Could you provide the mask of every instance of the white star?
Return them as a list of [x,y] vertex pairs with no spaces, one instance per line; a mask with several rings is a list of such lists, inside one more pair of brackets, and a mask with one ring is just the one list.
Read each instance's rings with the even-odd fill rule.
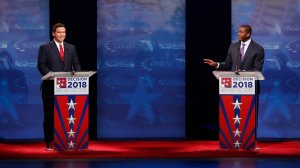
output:
[[236,117],[232,119],[236,120],[234,122],[234,124],[238,122],[240,125],[240,120],[243,119],[238,117],[240,116],[236,115]]
[[239,128],[237,128],[235,132],[234,130],[233,132],[235,135],[233,136],[237,137],[236,136],[240,137],[240,133],[243,133],[237,129]]
[[234,143],[235,147],[236,148],[240,148],[240,144],[242,144],[238,142],[238,140]]
[[78,103],[73,103],[73,100],[71,98],[70,103],[65,103],[69,106],[68,109],[69,111],[71,108],[75,110],[75,105]]
[[71,123],[75,125],[75,119],[77,118],[73,118],[72,114],[69,119],[68,117],[67,120],[69,120],[69,126]]
[[243,103],[239,103],[238,99],[237,98],[235,103],[231,103],[234,105],[234,109],[238,108],[239,109],[240,109],[240,105]]
[[69,148],[69,149],[73,149],[75,144],[75,142],[74,144],[71,140],[69,144],[68,142]]
[[74,134],[77,132],[73,132],[72,128],[70,131],[71,132],[67,132],[69,135],[69,137],[74,137]]

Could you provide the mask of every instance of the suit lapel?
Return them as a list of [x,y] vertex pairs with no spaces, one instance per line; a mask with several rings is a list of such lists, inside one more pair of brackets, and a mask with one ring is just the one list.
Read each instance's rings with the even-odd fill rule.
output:
[[63,42],[64,44],[64,59],[65,61],[63,62],[68,62],[66,61],[70,58],[69,55],[68,50],[69,52],[68,47],[65,42]]
[[52,51],[55,51],[53,52],[56,57],[58,57],[58,59],[62,62],[59,50],[57,47],[55,42],[53,41],[52,40],[51,45]]
[[250,54],[253,48],[253,44],[251,43],[253,43],[252,40],[249,44],[249,45],[245,53],[244,57],[242,61],[242,63],[245,61]]

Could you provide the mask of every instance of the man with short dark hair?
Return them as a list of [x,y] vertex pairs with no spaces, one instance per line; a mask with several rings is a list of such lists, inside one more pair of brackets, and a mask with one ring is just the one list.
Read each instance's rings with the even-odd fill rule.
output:
[[251,39],[252,29],[250,25],[242,25],[239,27],[238,34],[238,42],[236,42],[230,45],[226,59],[224,62],[216,62],[210,59],[204,59],[204,63],[208,64],[213,67],[215,67],[219,70],[243,71],[262,71],[262,69],[264,61],[264,48],[253,40]]
[[[75,46],[64,41],[66,36],[66,27],[61,23],[56,23],[52,28],[52,36],[54,37],[52,41],[46,44],[40,46],[38,56],[38,62],[37,67],[39,71],[43,76],[50,72],[68,72],[81,71],[81,67]],[[46,149],[51,151],[52,147],[52,143],[54,135],[54,89],[53,80],[43,80],[41,87],[43,103],[44,115],[44,124],[43,122],[44,130],[44,139],[46,143]]]

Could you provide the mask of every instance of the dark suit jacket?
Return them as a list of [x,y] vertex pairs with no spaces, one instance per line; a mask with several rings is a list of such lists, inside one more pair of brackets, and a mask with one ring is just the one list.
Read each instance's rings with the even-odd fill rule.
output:
[[230,45],[227,56],[225,61],[220,63],[218,70],[228,70],[235,71],[239,69],[239,70],[252,71],[262,71],[262,69],[264,61],[264,48],[260,45],[251,39],[251,41],[246,51],[243,61],[241,60],[240,53],[240,48],[241,42],[237,42]]
[[64,48],[64,61],[61,60],[59,50],[56,45],[54,41],[52,41],[47,44],[41,45],[39,49],[38,58],[38,66],[37,64],[38,69],[42,75],[46,75],[47,73],[51,71],[56,72],[66,72],[77,71],[81,71],[81,67],[79,61],[75,46],[65,42],[63,42]]

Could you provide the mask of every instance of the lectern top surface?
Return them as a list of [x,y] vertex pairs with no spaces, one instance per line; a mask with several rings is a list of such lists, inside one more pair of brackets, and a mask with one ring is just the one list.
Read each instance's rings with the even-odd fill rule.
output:
[[218,79],[221,77],[255,77],[255,80],[263,80],[265,79],[262,73],[258,71],[242,71],[238,72],[228,71],[213,71],[214,76]]

